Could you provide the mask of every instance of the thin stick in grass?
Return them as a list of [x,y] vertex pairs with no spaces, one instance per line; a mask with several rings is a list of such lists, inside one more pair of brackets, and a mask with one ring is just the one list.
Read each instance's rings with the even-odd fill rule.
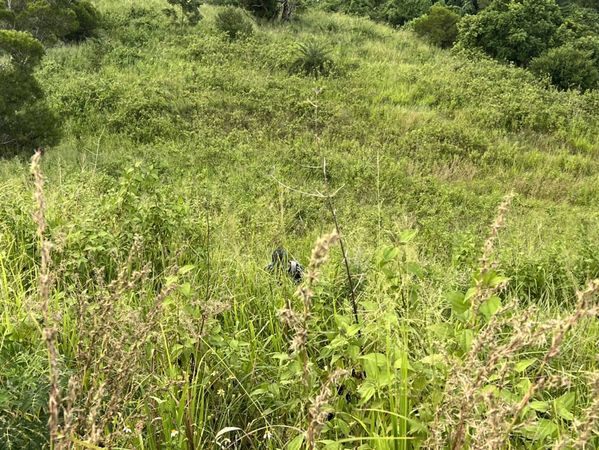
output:
[[[326,196],[327,205],[331,213],[334,223],[343,258],[350,291],[350,297],[354,320],[357,326],[359,324],[359,320],[356,296],[355,295],[355,289],[350,269],[346,250],[343,239],[341,237],[341,232],[335,208],[334,207],[331,194]],[[323,159],[323,173],[328,192],[328,179],[326,167],[326,159]]]

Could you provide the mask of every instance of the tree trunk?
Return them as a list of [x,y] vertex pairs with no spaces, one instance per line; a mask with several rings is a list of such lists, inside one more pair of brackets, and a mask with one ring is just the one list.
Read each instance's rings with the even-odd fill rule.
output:
[[283,0],[282,5],[282,12],[281,19],[284,21],[290,21],[293,15],[296,6],[295,4],[295,0]]

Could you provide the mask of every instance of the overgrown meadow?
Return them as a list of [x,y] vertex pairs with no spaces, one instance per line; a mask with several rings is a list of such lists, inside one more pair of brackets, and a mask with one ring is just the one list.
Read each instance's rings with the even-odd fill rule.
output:
[[[100,1],[105,27],[93,40],[50,48],[36,75],[63,127],[63,141],[30,160],[30,154],[0,160],[0,449],[74,448],[181,449],[591,449],[599,447],[599,299],[599,187],[599,92],[557,91],[524,70],[429,46],[412,35],[367,20],[307,10],[289,24],[253,22],[239,35],[226,35],[215,19],[222,7],[202,6],[203,19],[195,27],[172,22],[161,11],[163,1]],[[298,286],[284,274],[264,270],[279,245],[305,266],[304,282]]]

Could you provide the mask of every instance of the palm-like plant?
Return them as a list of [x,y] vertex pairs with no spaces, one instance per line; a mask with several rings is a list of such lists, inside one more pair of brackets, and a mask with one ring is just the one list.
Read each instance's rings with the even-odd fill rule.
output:
[[329,74],[333,68],[334,62],[330,55],[331,55],[331,49],[325,44],[314,40],[310,40],[298,45],[299,55],[292,65],[294,71],[308,75],[317,76],[321,76]]

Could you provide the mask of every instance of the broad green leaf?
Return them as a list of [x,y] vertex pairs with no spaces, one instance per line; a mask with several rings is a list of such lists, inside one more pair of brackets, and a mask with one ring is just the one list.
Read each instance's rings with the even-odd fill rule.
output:
[[414,239],[417,234],[418,230],[405,230],[407,231],[400,232],[400,236],[399,236],[401,245],[402,244],[406,244],[410,242]]
[[332,440],[324,440],[320,441],[323,446],[324,450],[342,450],[342,445]]
[[286,450],[300,450],[304,441],[305,436],[304,433],[298,435],[293,439],[286,445]]
[[191,296],[191,287],[190,283],[185,283],[180,286],[180,291],[183,295],[187,297]]
[[176,275],[170,275],[172,276],[167,276],[165,279],[165,284],[166,286],[170,286],[178,283],[178,276]]
[[575,404],[576,396],[575,392],[570,391],[566,393],[555,400],[554,401],[556,414],[562,419],[570,421],[574,420],[574,416],[571,411]]
[[406,271],[410,274],[414,275],[419,278],[422,278],[424,275],[424,271],[420,265],[417,263],[412,261],[406,263]]
[[535,423],[527,424],[521,429],[521,433],[527,438],[534,441],[544,441],[548,438],[556,435],[558,431],[558,426],[550,420],[544,419],[540,419]]
[[361,398],[361,404],[367,403],[370,399],[376,395],[377,390],[375,385],[369,380],[367,380],[362,383],[358,389],[358,392]]
[[478,291],[479,290],[475,287],[472,287],[468,289],[465,295],[465,300],[469,302],[467,303],[470,304],[470,302],[469,301],[475,296]]
[[573,391],[569,391],[564,394],[555,400],[556,402],[557,403],[569,410],[571,410],[574,406],[576,402],[576,393]]
[[524,377],[520,379],[520,381],[516,384],[516,388],[517,386],[519,392],[523,395],[528,392],[532,384],[531,380],[526,377]]
[[383,254],[383,261],[385,262],[389,262],[394,259],[398,256],[400,250],[396,247],[389,246],[384,249]]
[[526,359],[518,362],[515,366],[514,370],[519,373],[523,372],[527,369],[538,360],[534,358],[529,358],[531,359]]
[[378,380],[380,376],[381,368],[388,367],[389,364],[386,356],[380,353],[372,353],[365,355],[360,358],[363,362],[364,367],[367,377],[373,380]]
[[504,276],[495,275],[489,280],[488,285],[493,288],[494,288],[509,281],[509,278],[508,278]]
[[493,296],[481,304],[480,311],[484,316],[487,321],[501,308],[502,304],[498,296]]
[[185,265],[178,270],[179,275],[183,275],[186,274],[194,269],[196,267],[193,265]]
[[446,364],[446,357],[442,354],[433,354],[425,357],[419,360],[424,364],[431,365],[437,367],[444,367]]
[[447,295],[447,298],[449,301],[452,309],[455,314],[460,315],[467,311],[470,307],[470,302],[466,301],[464,295],[459,292],[452,292]]
[[346,333],[348,337],[353,337],[353,336],[357,335],[360,330],[361,326],[356,324],[353,324],[347,328]]
[[528,404],[528,405],[532,410],[540,412],[547,412],[550,408],[550,406],[548,402],[544,401],[533,401]]

